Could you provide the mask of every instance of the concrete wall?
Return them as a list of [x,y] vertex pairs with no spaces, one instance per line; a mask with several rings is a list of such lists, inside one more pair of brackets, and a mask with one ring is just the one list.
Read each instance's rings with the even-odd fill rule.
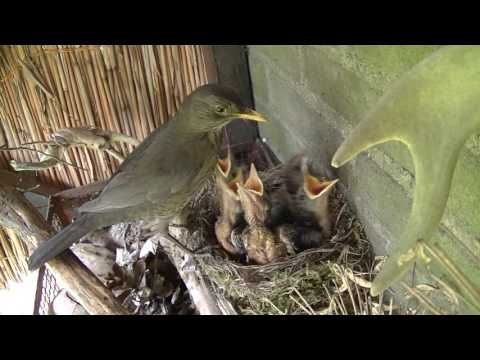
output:
[[[330,159],[340,144],[384,92],[405,72],[440,46],[249,46],[249,64],[255,104],[256,108],[270,116],[273,121],[260,127],[260,132],[282,161],[303,150],[316,159],[319,169],[324,168],[330,176],[339,176],[378,254],[388,254],[393,239],[400,234],[409,214],[414,184],[413,167],[409,152],[402,144],[392,142],[378,146],[360,155],[353,161],[338,170],[329,168]],[[445,249],[461,264],[466,272],[477,275],[475,280],[480,287],[478,262],[466,253],[465,248],[480,256],[480,152],[480,136],[472,136],[462,153],[455,174],[451,194],[441,226],[436,235]]]

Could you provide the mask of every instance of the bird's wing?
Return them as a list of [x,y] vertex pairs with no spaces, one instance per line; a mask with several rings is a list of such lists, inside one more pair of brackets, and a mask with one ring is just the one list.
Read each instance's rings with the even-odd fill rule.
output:
[[138,166],[142,164],[142,161],[138,161],[141,159],[145,160],[147,153],[154,153],[151,148],[155,149],[159,145],[155,145],[162,143],[166,146],[170,145],[169,143],[169,139],[174,137],[174,127],[172,123],[174,119],[161,126],[157,128],[144,139],[129,155],[122,163],[119,167],[118,172],[122,172],[134,170]]
[[152,202],[156,202],[168,199],[169,196],[184,188],[190,184],[203,165],[203,157],[199,155],[198,144],[187,144],[176,138],[168,131],[160,131],[152,135],[141,144],[124,163],[117,173],[108,183],[98,197],[79,208],[80,213],[91,212],[105,212],[110,210],[126,208]]

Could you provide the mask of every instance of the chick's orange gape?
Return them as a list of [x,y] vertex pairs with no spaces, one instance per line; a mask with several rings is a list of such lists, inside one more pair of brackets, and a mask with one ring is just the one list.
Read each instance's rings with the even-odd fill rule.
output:
[[[232,164],[230,152],[226,159],[219,159],[218,168],[238,169],[235,177],[220,171],[217,177],[217,190],[221,203],[220,215],[216,223],[216,232],[217,240],[228,253],[234,255],[246,253],[248,261],[257,264],[266,264],[307,249],[318,247],[330,236],[332,219],[329,203],[330,194],[337,180],[321,180],[312,174],[306,157],[302,155],[295,156],[277,171],[278,178],[273,185],[267,182],[267,187],[262,179],[268,172],[259,175],[254,164],[251,164],[248,178],[242,183],[241,168],[236,164]],[[227,214],[234,211],[235,216],[230,218]]]

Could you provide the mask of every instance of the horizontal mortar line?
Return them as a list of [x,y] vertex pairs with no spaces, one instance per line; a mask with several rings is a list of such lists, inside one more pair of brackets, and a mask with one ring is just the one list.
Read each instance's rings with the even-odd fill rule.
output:
[[[305,101],[306,105],[315,112],[321,114],[325,112],[330,114],[326,116],[322,116],[322,120],[334,129],[338,129],[344,141],[350,131],[346,130],[348,128],[353,128],[349,122],[339,113],[307,88],[291,80],[280,68],[264,55],[260,54],[259,56],[264,58],[259,60],[264,60],[268,66],[272,67],[276,74],[292,88],[303,100],[307,100],[313,97],[319,106],[311,103],[313,101]],[[406,169],[384,152],[375,147],[372,147],[365,151],[366,156],[379,166],[380,169],[402,187],[407,198],[413,200],[415,184],[415,176],[410,171]],[[331,120],[334,117],[340,120],[340,128],[338,123]],[[455,223],[455,216],[449,216]]]
[[[383,93],[389,86],[385,87],[381,87],[376,84],[368,79],[367,75],[373,72],[379,72],[374,70],[373,66],[370,71],[360,70],[362,71],[355,71],[354,68],[345,66],[345,62],[338,59],[333,58],[328,52],[323,49],[317,48],[328,60],[333,62],[338,65],[344,70],[350,72],[359,76],[359,80],[363,81],[375,90]],[[260,60],[266,63],[275,69],[275,71],[280,72],[284,75],[284,70],[280,67],[274,62],[260,49],[258,50],[254,49],[251,53]],[[305,63],[305,55],[303,52],[300,52],[299,59]],[[303,78],[305,74],[303,69],[302,74]],[[389,83],[391,83],[395,80],[390,80]],[[366,64],[362,66],[365,68]],[[304,67],[307,65],[305,64]]]
[[[286,132],[293,136],[297,143],[301,145],[305,150],[309,148],[317,147],[318,143],[314,141],[307,141],[306,139],[296,132],[296,126],[289,127],[284,124],[284,122],[280,121],[279,124]],[[269,109],[269,111],[272,115],[278,119],[282,119],[284,117],[275,108],[270,106],[263,101],[257,98],[258,103],[261,107]]]
[[[384,92],[390,85],[400,77],[397,75],[392,75],[380,70],[376,69],[375,66],[365,63],[358,55],[353,52],[349,52],[347,49],[341,48],[335,50],[339,56],[337,57],[331,52],[320,45],[313,45],[317,50],[321,52],[331,61],[339,65],[344,69],[353,73],[360,75],[361,79],[378,91]],[[380,85],[380,78],[386,79],[386,85]],[[346,61],[345,59],[350,57],[352,61]],[[352,62],[357,66],[348,64]]]
[[[354,73],[362,75],[362,79],[371,86],[383,93],[405,74],[405,72],[395,75],[390,75],[387,73],[382,71],[376,70],[374,66],[367,64],[359,58],[356,54],[350,53],[344,49],[339,50],[340,57],[339,59],[334,56],[327,50],[317,45],[313,45],[330,60],[340,65],[344,69]],[[369,78],[373,73],[378,74],[377,76],[387,78],[387,86],[380,86],[374,81],[369,80]],[[472,155],[473,155],[477,158],[480,166],[480,158],[475,147],[467,145],[466,147]],[[343,59],[350,56],[354,59],[355,64],[357,64],[358,68],[348,65],[348,62]]]
[[[371,219],[374,221],[367,223],[362,223],[364,227],[371,227],[375,233],[382,237],[386,240],[389,245],[395,238],[392,234],[392,232],[388,230],[386,226],[380,221],[378,216],[373,209],[368,209],[365,207],[360,205],[360,208],[362,208],[363,215],[362,217],[367,219]],[[338,183],[341,187],[341,191],[345,193],[349,191],[349,186],[343,183],[343,181]],[[365,202],[366,198],[364,196],[356,195],[357,199],[361,204]],[[273,112],[272,115],[277,116],[275,112]],[[359,205],[355,205],[356,207]]]
[[[393,235],[381,222],[377,214],[373,210],[369,210],[364,207],[363,211],[365,214],[364,218],[375,218],[376,221],[363,225],[371,227],[378,234],[386,239],[388,238],[388,244],[398,241],[398,237],[393,236]],[[439,229],[444,232],[445,235],[461,245],[464,251],[474,253],[475,255],[475,251],[467,244],[462,241],[459,237],[454,234],[450,228],[443,221],[439,225]],[[296,139],[301,139],[297,141],[303,145],[302,138],[298,136],[295,132],[290,129],[286,128],[284,124],[280,121],[280,126],[289,131],[290,134],[295,136]],[[277,110],[270,108],[272,115],[278,119],[282,117]],[[263,101],[259,99],[258,103],[260,107],[269,108]],[[356,195],[361,203],[365,199],[360,195]],[[342,184],[343,191],[348,191],[348,186]],[[411,194],[409,193],[409,197],[412,198]],[[370,159],[375,162],[371,157]],[[389,245],[390,249],[391,245]]]
[[[366,156],[370,159],[376,164],[397,183],[405,190],[405,194],[409,199],[413,199],[413,193],[415,180],[415,176],[409,171],[399,164],[393,159],[385,153],[377,148],[372,147],[365,151]],[[378,158],[381,156],[382,160]]]
[[[255,51],[254,57],[260,57],[260,60],[266,62],[268,66],[272,67],[276,74],[285,82],[290,86],[301,99],[306,100],[307,96],[315,98],[315,102],[320,103],[324,111],[328,112],[331,116],[322,116],[323,120],[334,129],[338,130],[345,141],[349,133],[345,128],[353,128],[347,120],[333,108],[305,86],[303,86],[290,79],[287,74],[263,54],[259,54]],[[415,179],[414,175],[395,161],[387,154],[375,147],[370,147],[365,153],[367,157],[373,161],[387,176],[389,176],[404,189],[405,194],[409,199],[413,200]],[[304,101],[309,108],[318,114],[322,114],[320,107],[316,106],[310,101]],[[384,168],[384,163],[378,159],[381,157],[386,159],[389,165],[389,170]],[[334,117],[340,120],[340,129],[337,122],[329,120]],[[448,230],[449,228],[443,221],[439,224]],[[402,177],[404,177],[411,185],[406,185]],[[276,117],[283,118],[275,110]],[[455,219],[451,214],[448,218]],[[454,239],[459,239],[455,235]],[[270,108],[266,104],[265,107]]]
[[[473,257],[478,257],[480,256],[479,249],[480,251],[479,246],[475,239],[471,236],[460,237],[458,236],[453,232],[451,227],[449,227],[442,222],[439,225],[439,230],[443,232],[447,237],[451,238],[457,242],[455,243],[457,243],[461,244],[465,251],[474,254]],[[467,242],[462,241],[462,238],[464,238],[467,237],[470,239],[467,244]],[[459,234],[462,235],[464,234]]]
[[[287,82],[292,85],[295,89],[304,88],[301,92],[297,91],[297,93],[308,92],[306,93],[311,93],[314,97],[318,98],[318,96],[314,93],[305,85],[298,84],[289,77],[281,67],[280,67],[274,62],[265,54],[261,50],[251,49],[249,55],[263,62],[274,70],[275,73],[280,76],[281,79]],[[321,49],[317,47],[317,49],[322,51],[322,52],[328,59],[337,63],[345,69],[352,72],[352,70],[346,67],[345,67],[343,63],[339,62],[328,55],[326,51]],[[477,161],[480,167],[480,157],[476,154],[476,150],[469,146],[465,146],[468,150],[470,154],[472,154]],[[381,89],[377,86],[375,86],[368,81],[362,76],[361,79],[371,86],[383,92],[393,85],[389,85],[386,89]],[[348,125],[348,128],[351,128],[355,126],[342,116],[343,120],[345,120]],[[403,72],[401,76],[391,80],[390,84],[394,83],[403,76]],[[334,112],[338,113],[337,111],[333,109]],[[367,73],[362,72],[363,75]],[[318,110],[314,108],[315,112]],[[329,107],[331,106],[327,104]]]
[[[322,116],[323,120],[331,127],[338,130],[343,138],[344,141],[353,129],[352,124],[348,122],[345,118],[334,109],[305,86],[300,85],[290,79],[280,68],[264,55],[259,54],[266,59],[259,59],[268,63],[266,65],[273,67],[273,69],[287,85],[294,89],[297,94],[306,104],[312,110],[318,114],[322,114],[322,112],[327,112],[329,116]],[[411,194],[412,188],[406,185],[403,179],[406,178],[409,183],[413,183],[414,177],[411,173],[401,166],[385,153],[382,151],[372,147],[366,151],[367,156],[379,166],[384,172],[389,174],[406,192],[409,198],[413,198]],[[379,159],[379,155],[388,161],[388,167],[390,171],[386,171],[382,163]],[[304,101],[311,97],[315,98],[315,102],[320,103],[322,107],[316,106],[311,101]],[[340,119],[340,123],[331,120],[333,118]]]
[[[292,129],[287,127],[282,121],[279,121],[279,125],[289,134],[294,136],[294,138],[298,144],[299,144],[303,147],[308,146],[308,145],[304,139]],[[258,104],[260,104],[261,107],[268,108],[272,115],[278,119],[281,119],[282,117],[279,113],[279,112],[265,104],[262,100],[257,100]]]
[[366,231],[373,231],[383,242],[382,246],[386,254],[390,254],[392,246],[395,242],[396,238],[388,228],[379,220],[378,216],[367,208],[361,209],[358,215],[360,217],[360,221],[362,217],[366,220],[370,219],[374,219],[376,221],[361,221],[363,227],[364,227]]
[[[318,99],[317,95],[306,88],[306,86],[303,86],[290,79],[290,77],[276,64],[263,54],[259,54],[255,53],[254,57],[265,63],[269,66],[274,73],[279,76],[280,80],[286,82],[288,86],[294,89],[296,93],[300,96],[309,107],[311,109],[320,114],[324,111],[333,117],[332,114],[341,122],[340,126],[332,121],[327,120],[328,124],[339,131],[346,137],[351,130],[353,130],[354,125],[350,123],[332,107],[322,100]],[[321,110],[312,102],[322,102],[322,108]],[[313,97],[315,100],[311,101]]]
[[[373,209],[366,210],[366,207],[363,211],[367,214],[364,216],[368,218],[368,217],[376,219],[373,224],[368,224],[373,228],[375,232],[382,236],[387,236],[389,240],[387,241],[391,242],[391,239],[394,239],[392,232],[387,229],[382,223],[379,219],[380,219]],[[364,203],[365,201],[370,202],[368,194],[365,196],[361,196],[360,194],[356,194],[357,198],[359,199],[360,203]],[[270,108],[269,110],[273,116],[278,119],[282,118],[278,111]],[[295,131],[290,130],[285,127],[281,121],[279,125],[285,129],[289,130],[289,133],[293,135],[298,139],[303,139],[293,132]],[[346,192],[349,191],[349,187],[341,181],[342,187],[342,191]],[[268,108],[268,106],[265,106],[264,102],[260,100],[258,104],[262,107]],[[301,143],[305,142],[299,141]]]

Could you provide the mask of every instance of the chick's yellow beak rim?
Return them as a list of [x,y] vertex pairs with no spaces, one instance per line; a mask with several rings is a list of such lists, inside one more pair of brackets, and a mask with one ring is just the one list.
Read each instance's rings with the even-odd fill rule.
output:
[[256,111],[246,108],[243,112],[235,113],[231,114],[231,117],[235,118],[239,118],[252,121],[261,122],[267,122],[267,118],[262,114]]

